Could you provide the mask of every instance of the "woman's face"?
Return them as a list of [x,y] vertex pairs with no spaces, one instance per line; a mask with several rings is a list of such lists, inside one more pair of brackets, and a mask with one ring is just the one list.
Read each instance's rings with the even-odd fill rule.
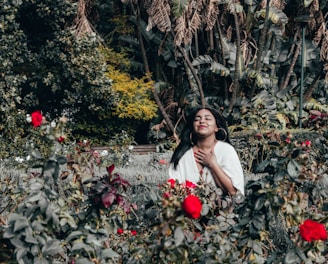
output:
[[217,127],[215,118],[211,112],[209,110],[205,109],[200,109],[195,116],[193,123],[193,130],[196,135],[202,137],[206,136],[213,135],[218,131],[218,127]]

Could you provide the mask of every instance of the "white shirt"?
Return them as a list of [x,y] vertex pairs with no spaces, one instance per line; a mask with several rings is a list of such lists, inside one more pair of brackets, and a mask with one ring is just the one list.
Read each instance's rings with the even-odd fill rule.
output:
[[[238,190],[244,195],[244,176],[241,164],[238,155],[233,146],[228,143],[222,141],[218,141],[214,147],[214,151],[218,164],[222,169],[231,179],[233,186]],[[176,169],[173,168],[172,162],[169,167],[169,177],[176,180],[180,183],[183,183],[187,180],[192,182],[196,184],[199,182],[201,176],[197,166],[196,161],[194,157],[193,149],[191,147],[180,159]],[[204,181],[209,182],[215,184],[212,174],[208,168],[204,166],[202,177]]]

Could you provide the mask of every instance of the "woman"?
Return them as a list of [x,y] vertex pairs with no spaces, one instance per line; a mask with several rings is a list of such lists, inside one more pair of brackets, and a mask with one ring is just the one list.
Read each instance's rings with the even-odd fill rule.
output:
[[214,109],[208,107],[202,108],[200,107],[195,109],[189,116],[180,137],[181,141],[174,152],[171,159],[169,170],[169,177],[178,180],[181,184],[187,180],[197,184],[201,178],[207,182],[211,182],[222,189],[226,194],[235,195],[238,191],[244,195],[244,176],[240,161],[236,151],[230,143],[226,122],[222,115]]

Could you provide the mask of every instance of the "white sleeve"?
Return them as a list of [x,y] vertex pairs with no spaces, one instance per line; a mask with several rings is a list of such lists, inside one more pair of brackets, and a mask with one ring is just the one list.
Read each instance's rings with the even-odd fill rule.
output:
[[226,174],[230,177],[234,187],[238,190],[244,195],[244,176],[243,171],[239,157],[236,151],[233,146],[227,143],[225,143],[219,146],[216,150],[216,154],[218,161],[219,164]]
[[169,170],[169,177],[179,181],[179,183],[185,183],[186,181],[187,180],[192,182],[195,184],[197,184],[199,180],[199,174],[197,166],[195,162],[193,153],[192,149],[189,149],[181,158],[175,170],[172,165],[174,164],[170,163]]
[[177,169],[174,169],[173,164],[174,163],[170,163],[169,168],[169,179],[174,179],[178,181],[180,183],[181,183],[185,182],[185,178],[184,180],[182,176],[183,175],[185,174],[182,172],[181,173],[181,169],[179,165],[179,163],[176,168]]

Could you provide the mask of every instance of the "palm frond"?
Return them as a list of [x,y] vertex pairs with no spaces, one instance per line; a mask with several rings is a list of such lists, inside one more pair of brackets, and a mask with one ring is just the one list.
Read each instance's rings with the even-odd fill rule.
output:
[[323,105],[319,103],[319,102],[312,98],[312,99],[304,103],[303,107],[307,110],[319,110],[317,111],[328,113],[328,107],[327,105]]
[[147,30],[151,30],[154,25],[156,25],[161,32],[169,32],[171,29],[171,23],[170,16],[171,8],[168,1],[163,0],[155,0],[147,10],[148,16],[149,14]]
[[175,17],[180,17],[186,9],[188,5],[189,0],[175,0],[173,1],[172,12]]
[[218,5],[217,1],[211,0],[210,1],[209,5],[208,3],[208,9],[207,7],[206,12],[204,16],[204,21],[206,25],[205,31],[206,30],[212,30],[212,29],[216,22],[218,17],[219,11]]

